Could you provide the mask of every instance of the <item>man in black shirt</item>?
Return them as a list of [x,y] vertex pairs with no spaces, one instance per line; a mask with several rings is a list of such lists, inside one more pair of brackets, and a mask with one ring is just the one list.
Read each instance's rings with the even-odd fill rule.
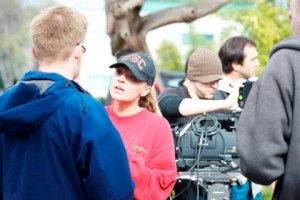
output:
[[171,87],[164,89],[158,97],[159,106],[164,117],[172,124],[176,123],[183,124],[196,115],[209,112],[213,112],[221,110],[229,110],[231,111],[239,109],[238,104],[238,92],[242,82],[238,81],[235,86],[234,89],[227,99],[221,100],[211,100],[217,90],[219,80],[222,79],[222,67],[221,62],[217,54],[210,50],[203,48],[199,48],[192,54],[188,60],[187,67],[187,76],[181,86],[175,87]]
[[[217,90],[219,80],[222,79],[222,67],[221,62],[217,54],[210,50],[203,48],[198,48],[189,58],[186,66],[187,68],[187,75],[184,81],[177,87],[170,87],[163,90],[158,97],[159,106],[164,117],[168,120],[172,127],[176,127],[177,126],[182,127],[193,118],[198,115],[209,112],[214,112],[222,110],[234,111],[239,110],[238,103],[238,99],[239,89],[242,83],[241,81],[237,81],[232,92],[226,100],[211,100]],[[174,189],[175,191],[176,199],[197,199],[198,196],[201,199],[206,199],[206,192],[207,188],[205,186],[201,187],[192,183],[199,183],[201,182],[188,180],[187,185],[183,184],[176,184]]]

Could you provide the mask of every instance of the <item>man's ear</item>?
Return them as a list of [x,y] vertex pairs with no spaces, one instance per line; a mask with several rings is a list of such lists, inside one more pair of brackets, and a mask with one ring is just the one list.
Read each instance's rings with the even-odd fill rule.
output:
[[75,54],[73,54],[76,60],[79,60],[81,58],[82,54],[81,46],[79,45],[78,44],[75,48],[73,53]]
[[38,56],[37,53],[33,47],[32,49],[32,53],[34,57],[34,58],[38,60]]
[[234,62],[236,63],[232,63],[232,66],[233,70],[239,72],[241,67],[242,67],[242,65],[238,63]]

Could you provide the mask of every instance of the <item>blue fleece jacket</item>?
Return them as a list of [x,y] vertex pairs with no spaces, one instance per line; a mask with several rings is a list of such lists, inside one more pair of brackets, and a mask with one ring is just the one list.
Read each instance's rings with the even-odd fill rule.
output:
[[56,73],[47,73],[32,71],[25,75],[21,81],[0,96],[0,131],[4,136],[3,199],[8,200],[20,199],[25,200],[53,199],[58,200],[63,199],[67,200],[86,199],[108,200],[119,199],[133,199],[134,184],[131,177],[125,148],[117,131],[110,121],[104,108],[101,104],[89,95],[77,84]]

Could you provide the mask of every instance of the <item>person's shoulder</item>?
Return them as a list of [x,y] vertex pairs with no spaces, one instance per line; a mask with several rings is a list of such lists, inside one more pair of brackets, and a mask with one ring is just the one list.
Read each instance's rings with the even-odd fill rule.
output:
[[159,100],[167,96],[173,95],[176,96],[181,96],[185,94],[187,89],[186,87],[175,87],[171,86],[173,87],[168,87],[163,90],[158,96],[158,98]]
[[166,87],[161,93],[163,94],[164,93],[173,92],[177,92],[183,90],[181,89],[185,87],[180,87],[168,86],[170,87]]
[[270,54],[270,58],[274,57],[276,54],[276,56],[280,56],[284,54],[287,56],[292,56],[293,54],[288,53],[291,51],[296,51],[298,55],[298,53],[300,50],[300,36],[292,36],[282,40],[275,45],[274,46]]
[[70,100],[83,101],[87,103],[94,104],[98,104],[96,105],[101,104],[102,106],[101,102],[92,96],[88,94],[79,92],[75,92],[70,96]]
[[[101,111],[105,110],[105,109],[102,103],[98,100],[88,94],[83,93],[79,92],[74,92],[65,102],[64,100],[63,106],[67,109],[89,111],[93,110],[93,113],[97,111]],[[91,113],[90,111],[89,113]]]
[[229,80],[225,79],[220,79],[222,80],[219,80],[218,88],[216,93],[215,96],[219,96],[219,98],[213,98],[218,100],[221,99],[225,99],[230,95],[228,94],[232,92],[233,88],[230,84]]
[[220,90],[218,89],[214,95],[213,98],[213,100],[222,100],[226,99],[229,95],[229,92],[225,91],[221,89]]

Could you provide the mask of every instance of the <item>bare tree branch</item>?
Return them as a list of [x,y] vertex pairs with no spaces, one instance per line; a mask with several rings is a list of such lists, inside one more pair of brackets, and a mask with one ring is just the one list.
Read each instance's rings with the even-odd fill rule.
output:
[[143,31],[147,32],[151,30],[153,30],[162,26],[174,23],[183,22],[189,23],[199,18],[203,17],[216,11],[222,7],[232,1],[230,0],[206,0],[206,1],[194,4],[173,8],[168,9],[158,12],[150,14],[142,18],[141,18],[143,26]]
[[146,36],[149,31],[171,23],[184,22],[190,22],[214,12],[231,1],[232,0],[207,0],[197,3],[179,7],[167,9],[141,17],[139,12],[144,4],[144,0],[106,0],[107,29],[107,33],[111,39],[112,54],[115,55],[119,50],[126,49],[130,49],[134,51],[142,51],[150,54],[145,40]]

